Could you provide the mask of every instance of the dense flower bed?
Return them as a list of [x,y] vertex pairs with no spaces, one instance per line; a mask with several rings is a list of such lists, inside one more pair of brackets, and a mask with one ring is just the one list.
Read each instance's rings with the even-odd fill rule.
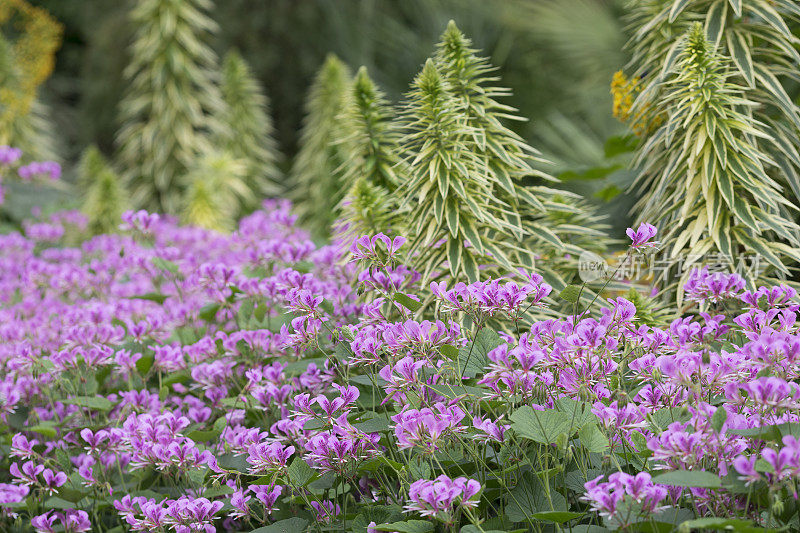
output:
[[[800,469],[800,401],[796,293],[780,286],[747,291],[739,276],[696,271],[685,290],[703,310],[660,327],[640,321],[633,303],[621,297],[571,316],[528,323],[529,310],[558,298],[535,272],[472,284],[437,282],[425,292],[418,287],[419,276],[399,263],[404,240],[381,235],[318,247],[297,227],[286,203],[270,201],[229,236],[177,225],[173,221],[143,212],[125,214],[123,234],[98,236],[72,248],[60,244],[66,224],[80,224],[80,218],[62,215],[0,238],[0,362],[0,412],[6,428],[1,438],[0,531],[254,531],[270,532],[329,531],[424,533],[435,529],[471,533],[525,529],[668,531],[674,527],[742,530],[798,525],[796,482]],[[631,230],[631,253],[644,253],[653,243],[654,227]]]

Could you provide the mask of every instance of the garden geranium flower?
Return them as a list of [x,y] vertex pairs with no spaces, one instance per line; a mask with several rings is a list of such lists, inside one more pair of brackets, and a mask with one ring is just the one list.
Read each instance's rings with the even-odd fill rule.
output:
[[636,230],[627,227],[626,234],[632,240],[631,247],[638,250],[650,247],[655,247],[659,244],[655,242],[651,242],[651,240],[657,233],[657,229],[652,224],[642,222]]
[[480,492],[482,488],[480,483],[476,480],[463,477],[452,479],[443,474],[434,480],[419,480],[412,483],[409,489],[408,502],[405,507],[407,512],[418,512],[424,517],[434,517],[445,522],[450,522],[453,514],[458,507],[472,508],[478,505]]

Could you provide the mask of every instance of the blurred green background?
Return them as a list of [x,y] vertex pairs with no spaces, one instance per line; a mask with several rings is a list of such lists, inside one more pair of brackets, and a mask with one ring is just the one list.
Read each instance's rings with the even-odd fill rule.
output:
[[[630,183],[631,175],[615,152],[615,138],[625,133],[625,127],[612,117],[609,85],[612,75],[626,63],[622,1],[605,0],[217,0],[210,14],[220,26],[213,45],[220,55],[230,48],[238,49],[250,64],[270,99],[277,139],[288,163],[296,150],[306,88],[327,53],[334,52],[354,69],[363,64],[393,101],[398,101],[432,50],[448,20],[453,18],[498,69],[502,84],[514,90],[509,102],[530,120],[512,126],[554,164],[546,170],[566,181],[564,186],[582,193],[602,205],[601,210],[614,214],[610,223],[624,229],[629,200],[614,194]],[[31,0],[30,4],[44,8],[65,26],[54,72],[38,93],[47,106],[59,154],[68,171],[86,145],[95,144],[108,155],[113,152],[115,134],[119,128],[117,107],[125,88],[123,73],[132,36],[128,13],[132,4],[124,0]]]

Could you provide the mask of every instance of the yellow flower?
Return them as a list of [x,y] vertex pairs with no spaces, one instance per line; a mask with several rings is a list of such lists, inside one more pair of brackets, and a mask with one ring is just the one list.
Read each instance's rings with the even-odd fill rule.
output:
[[649,112],[650,106],[646,104],[641,111],[632,117],[631,109],[637,93],[643,89],[639,77],[628,78],[621,69],[613,74],[610,90],[613,97],[613,115],[622,122],[628,124],[637,136],[642,136],[652,131],[663,122],[663,116],[659,115],[654,116]]
[[55,62],[55,54],[61,42],[63,27],[43,9],[32,6],[24,0],[0,0],[0,29],[4,27],[14,30],[10,33],[19,36],[12,42],[0,33],[0,53],[7,56],[0,59],[0,78],[4,86],[0,94],[0,139],[7,135],[10,126],[16,118],[27,114],[35,98],[38,86],[47,79],[52,72]]

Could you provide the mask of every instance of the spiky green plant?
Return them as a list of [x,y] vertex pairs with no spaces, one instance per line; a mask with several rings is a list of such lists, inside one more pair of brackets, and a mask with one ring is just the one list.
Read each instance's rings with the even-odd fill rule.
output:
[[362,235],[373,235],[380,233],[395,235],[402,233],[404,227],[401,220],[397,215],[397,201],[384,187],[372,183],[364,178],[359,178],[339,206],[339,217],[335,226],[335,236],[345,242],[349,242]]
[[800,199],[800,110],[786,91],[787,82],[797,82],[800,68],[800,53],[797,49],[797,40],[789,26],[800,22],[800,6],[793,0],[636,0],[629,3],[629,26],[632,36],[627,46],[632,53],[629,75],[637,79],[642,89],[635,101],[631,115],[638,122],[659,121],[657,104],[662,97],[663,79],[669,75],[683,47],[682,37],[695,22],[703,24],[707,37],[722,55],[731,58],[730,80],[735,82],[746,99],[754,103],[751,115],[760,123],[759,128],[767,137],[755,138],[751,141],[776,163],[766,170],[773,178],[789,187],[796,198]]
[[344,122],[352,126],[353,131],[349,139],[345,139],[345,146],[349,151],[347,160],[342,169],[342,183],[348,189],[354,185],[359,178],[363,177],[370,183],[384,188],[390,191],[396,188],[398,180],[396,173],[396,166],[399,160],[397,149],[399,134],[393,121],[394,111],[385,95],[370,78],[366,68],[362,66],[357,72],[352,85],[352,96],[342,117]]
[[385,95],[370,78],[366,68],[362,66],[353,80],[352,97],[343,113],[342,122],[352,125],[352,135],[341,140],[348,152],[346,160],[340,170],[342,186],[348,192],[337,208],[339,218],[337,232],[354,236],[358,233],[394,232],[391,228],[395,225],[396,198],[391,194],[398,186],[399,157],[398,148],[399,133],[394,120],[394,110]]
[[290,177],[291,188],[288,195],[296,202],[300,217],[312,231],[319,235],[327,234],[333,221],[336,207],[344,195],[341,173],[349,153],[346,140],[352,136],[352,129],[343,113],[351,96],[351,75],[348,67],[332,53],[326,59],[312,83],[306,102],[306,112],[300,140],[300,148],[293,165]]
[[99,234],[113,232],[119,226],[123,212],[128,208],[129,196],[120,177],[111,167],[106,159],[96,147],[92,145],[84,150],[79,166],[79,185],[84,195],[82,210],[89,220],[87,231],[93,234]]
[[463,140],[469,151],[479,156],[493,184],[493,195],[511,208],[502,215],[508,224],[523,227],[525,248],[533,251],[541,258],[535,268],[557,289],[563,288],[574,276],[567,273],[571,270],[576,275],[578,270],[565,259],[568,253],[577,258],[586,249],[600,251],[608,244],[604,227],[599,219],[577,195],[540,185],[529,185],[534,177],[541,181],[556,181],[537,169],[543,162],[538,152],[504,124],[504,120],[523,120],[513,107],[500,103],[498,99],[509,95],[511,90],[494,85],[499,79],[491,74],[495,69],[486,58],[478,56],[469,39],[450,21],[437,48],[436,61],[447,80],[469,127],[468,133]]
[[188,173],[186,179],[188,186],[186,191],[182,213],[182,217],[185,223],[219,231],[228,231],[232,229],[234,220],[243,199],[248,198],[252,192],[246,182],[248,168],[246,162],[235,158],[227,151],[213,151],[200,158],[197,163]]
[[223,128],[218,137],[220,147],[226,150],[233,156],[245,162],[246,166],[245,184],[254,192],[245,207],[256,207],[259,199],[265,195],[275,196],[281,192],[281,172],[278,166],[280,155],[274,136],[274,130],[269,108],[269,102],[259,83],[253,76],[249,66],[237,51],[229,51],[223,60],[221,82],[221,93],[225,105],[220,117]]
[[50,109],[37,95],[36,87],[30,87],[30,83],[25,81],[27,76],[23,71],[25,64],[18,58],[13,46],[4,36],[0,34],[0,96],[0,144],[13,146],[22,149],[27,159],[42,160],[57,160],[59,150],[50,119]]
[[[745,88],[734,81],[729,62],[706,37],[703,27],[697,22],[682,40],[675,63],[659,92],[661,96],[655,108],[667,115],[666,120],[639,149],[637,165],[641,172],[635,184],[643,195],[635,207],[641,218],[657,225],[662,230],[661,239],[669,255],[684,256],[685,278],[692,263],[711,251],[732,259],[744,251],[760,254],[770,264],[772,273],[789,273],[782,259],[800,260],[799,227],[790,219],[797,211],[779,184],[766,173],[765,166],[773,164],[769,154],[760,149],[759,139],[770,139],[761,123],[752,117],[753,102],[745,98]],[[679,278],[674,268],[664,270],[662,280],[674,282]],[[751,285],[757,280],[750,276]]]
[[450,275],[454,278],[478,279],[480,265],[495,266],[506,272],[522,266],[532,266],[533,258],[523,247],[524,231],[519,213],[514,206],[497,197],[495,192],[509,185],[510,181],[499,182],[497,174],[490,171],[485,156],[474,150],[476,137],[481,132],[470,125],[464,100],[456,96],[450,83],[441,73],[434,60],[430,58],[414,80],[400,117],[400,124],[404,133],[401,143],[401,153],[409,175],[398,189],[408,225],[410,266],[422,273],[424,280],[430,280],[447,262]]
[[207,43],[217,26],[206,14],[214,6],[210,0],[138,0],[131,12],[131,20],[137,29],[135,39],[130,49],[130,62],[126,70],[129,88],[120,108],[122,123],[117,139],[119,147],[118,163],[131,190],[135,206],[176,214],[180,208],[182,194],[186,186],[182,179],[197,157],[210,151],[209,133],[221,129],[213,123],[222,106],[219,89],[214,80],[218,68],[216,55]]

